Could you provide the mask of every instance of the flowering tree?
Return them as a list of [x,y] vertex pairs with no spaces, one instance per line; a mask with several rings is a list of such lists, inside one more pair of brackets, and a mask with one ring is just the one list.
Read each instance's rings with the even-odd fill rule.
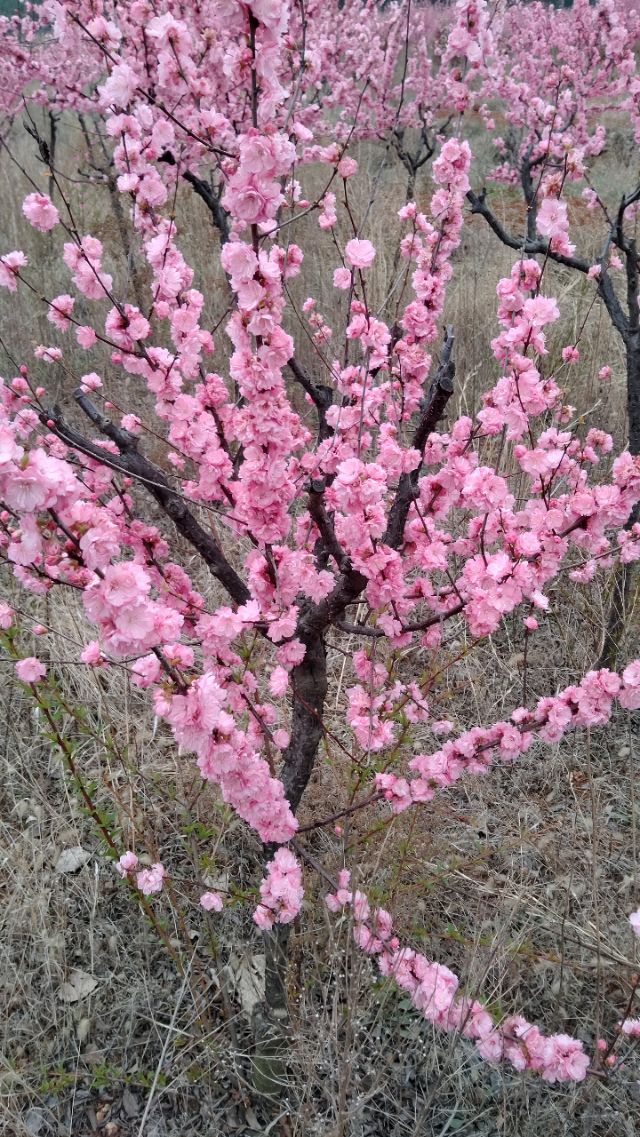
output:
[[[581,0],[569,11],[539,4],[506,9],[497,34],[481,47],[485,53],[477,90],[492,103],[491,115],[485,107],[485,119],[492,133],[506,126],[506,136],[493,139],[502,162],[492,171],[492,178],[520,186],[526,208],[526,236],[513,236],[505,231],[489,207],[485,194],[468,193],[473,211],[481,213],[503,243],[527,253],[543,253],[555,262],[589,276],[614,326],[624,341],[627,357],[627,385],[630,452],[640,453],[640,360],[637,252],[633,230],[640,189],[633,183],[619,201],[610,201],[606,183],[596,161],[607,145],[606,116],[616,111],[628,133],[637,139],[637,84],[634,48],[639,34],[636,13],[622,15],[611,0],[592,6]],[[596,257],[579,257],[569,237],[570,189],[581,185],[585,203],[602,221],[602,245]],[[615,273],[624,268],[622,290]]]
[[[480,214],[503,245],[528,255],[539,255],[589,278],[625,348],[628,446],[632,455],[640,454],[640,318],[639,263],[635,229],[640,190],[635,178],[622,194],[613,198],[605,166],[597,161],[607,148],[607,118],[611,116],[632,147],[638,140],[638,84],[635,55],[639,31],[637,11],[617,6],[614,0],[602,0],[594,5],[578,0],[570,10],[537,3],[497,9],[492,18],[487,4],[460,4],[461,12],[473,11],[466,34],[453,38],[474,62],[473,92],[500,159],[490,177],[521,190],[526,221],[524,234],[511,233],[498,219],[485,189],[467,195],[473,213]],[[616,577],[612,604],[600,662],[610,667],[616,660],[631,578],[625,569]],[[570,237],[570,216],[575,188],[582,186],[581,196],[599,224],[598,249],[579,253]],[[569,365],[579,359],[579,343],[566,345],[563,358]],[[601,376],[606,381],[612,373],[607,366]],[[635,510],[631,522],[639,518]]]
[[[348,693],[349,760],[361,768],[356,792],[311,829],[377,804],[387,815],[421,808],[457,780],[521,758],[536,740],[553,743],[575,727],[605,725],[615,706],[640,707],[640,661],[629,663],[620,674],[603,668],[495,723],[458,730],[429,710],[437,660],[461,626],[477,643],[495,634],[506,617],[519,611],[528,637],[550,607],[549,587],[564,572],[578,585],[616,562],[640,557],[640,524],[628,521],[640,498],[640,460],[628,450],[608,464],[613,440],[599,428],[578,432],[560,387],[544,367],[546,329],[560,314],[544,288],[544,266],[523,250],[499,288],[496,382],[476,415],[444,418],[455,390],[455,331],[441,326],[446,292],[462,230],[472,151],[459,136],[443,141],[433,166],[434,191],[426,213],[409,201],[399,212],[404,231],[399,249],[413,294],[393,325],[370,302],[378,252],[353,214],[347,187],[358,171],[343,142],[326,146],[313,136],[313,105],[301,67],[305,23],[284,0],[227,1],[194,8],[191,21],[169,7],[160,14],[141,0],[125,8],[118,23],[75,0],[48,9],[65,53],[87,56],[101,77],[97,88],[82,93],[100,113],[149,283],[141,305],[118,293],[100,240],[82,230],[49,151],[40,149],[58,204],[33,183],[21,206],[27,221],[61,249],[70,291],[43,297],[37,269],[19,249],[0,255],[0,286],[44,303],[62,346],[42,346],[3,381],[0,450],[1,539],[4,555],[25,595],[79,595],[90,627],[80,660],[89,668],[126,667],[180,747],[264,845],[266,866],[253,919],[265,934],[268,957],[266,1003],[273,1016],[286,1014],[285,939],[304,902],[303,866],[330,880],[329,911],[350,910],[355,940],[431,1022],[473,1040],[484,1058],[539,1072],[547,1082],[584,1079],[590,1062],[581,1042],[562,1033],[548,1036],[517,1014],[501,1020],[463,990],[452,970],[403,944],[387,911],[368,899],[366,883],[316,863],[296,815],[327,735],[330,644],[358,636]],[[222,374],[207,367],[216,345],[203,317],[205,299],[181,250],[176,188],[185,178],[224,215],[220,257],[232,299],[221,332],[231,346]],[[296,230],[311,213],[334,238],[333,286],[343,297],[344,334],[338,338],[310,297],[298,310],[289,285],[305,268]],[[21,603],[8,596],[0,617],[19,677],[46,708],[47,665],[20,645]],[[146,897],[162,890],[168,877],[162,862],[144,869],[134,851],[112,848],[121,876]],[[88,353],[109,349],[109,366],[77,373],[70,361],[72,342]],[[302,194],[305,164],[322,161],[326,188],[310,202]],[[431,661],[422,681],[403,678],[399,659],[411,649]],[[71,406],[55,404],[46,390],[50,374],[62,376]],[[207,890],[199,901],[210,912],[223,908],[223,890]],[[340,238],[333,186],[342,190],[347,240]],[[314,345],[314,371],[299,363],[303,339]],[[213,600],[197,582],[200,567],[211,576]]]

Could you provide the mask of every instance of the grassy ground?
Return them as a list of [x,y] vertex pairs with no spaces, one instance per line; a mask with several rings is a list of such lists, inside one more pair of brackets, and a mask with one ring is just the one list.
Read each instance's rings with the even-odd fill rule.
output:
[[[252,973],[261,974],[262,946],[244,897],[258,880],[260,850],[146,712],[146,698],[121,674],[105,679],[71,663],[50,667],[49,707],[67,752],[67,766],[47,736],[47,719],[30,704],[6,663],[2,666],[1,930],[0,1131],[10,1136],[187,1137],[228,1133],[360,1137],[424,1135],[633,1137],[640,1119],[639,1067],[634,1057],[609,1077],[593,1076],[577,1088],[553,1087],[481,1064],[467,1044],[437,1035],[349,944],[348,928],[329,921],[319,901],[293,931],[290,991],[293,1016],[289,1098],[274,1104],[257,1102],[250,1088]],[[608,730],[572,736],[559,747],[534,748],[516,767],[466,781],[423,810],[382,825],[387,811],[374,807],[339,834],[323,832],[309,839],[310,852],[329,865],[358,864],[393,911],[404,936],[463,975],[466,986],[505,1012],[521,1010],[549,1030],[612,1038],[627,1006],[639,967],[625,915],[638,904],[636,763],[640,729],[633,716],[619,713]],[[508,622],[488,644],[473,646],[461,625],[432,696],[433,717],[452,717],[459,726],[493,721],[512,707],[574,681],[599,654],[607,581],[579,590],[561,576],[553,597],[553,615],[524,658],[520,622]],[[559,299],[563,320],[551,339],[550,359],[581,415],[624,440],[622,349],[585,281],[558,270],[547,289]],[[467,227],[445,318],[457,328],[457,406],[470,411],[497,375],[488,344],[496,332],[495,284],[513,263],[476,218]],[[380,249],[372,285],[374,303],[382,304],[392,282],[395,211],[404,198],[404,174],[376,150],[360,148],[362,176],[353,183],[352,210],[361,217],[377,187],[367,233]],[[336,741],[326,746],[301,811],[302,824],[328,814],[349,787],[351,771],[341,756],[349,654],[357,645],[345,636],[331,650],[330,726]],[[69,287],[56,240],[29,230],[19,221],[20,179],[5,157],[0,165],[1,200],[15,204],[0,217],[0,248],[24,247],[51,297]],[[195,268],[213,327],[229,301],[217,261],[217,240],[201,202],[180,191],[184,253]],[[172,889],[143,913],[112,870],[107,834],[128,848],[139,835],[152,860],[161,858],[171,871]],[[339,335],[345,319],[329,271],[337,262],[329,237],[306,223],[307,272],[292,296],[297,307],[311,294]],[[129,285],[119,230],[106,190],[74,184],[69,191],[82,228],[104,239],[119,290]],[[85,631],[80,608],[20,597],[30,616],[52,628],[42,648],[52,660],[74,661]],[[3,299],[0,333],[17,359],[29,358],[34,344],[57,342],[52,326],[27,301],[19,308]],[[197,907],[198,885],[221,882],[234,884],[239,895],[221,917],[209,918]],[[83,147],[71,123],[61,133],[60,161],[71,174]],[[123,379],[116,398],[126,409],[147,412],[146,396]],[[70,352],[70,372],[109,369],[108,359]],[[581,366],[562,369],[558,347],[579,335]],[[494,199],[503,220],[518,221],[516,195],[502,189]],[[431,663],[420,648],[402,660],[406,675],[417,679]],[[51,372],[53,397],[64,397],[75,375]],[[595,239],[590,215],[581,214],[579,238],[585,248]],[[319,356],[302,336],[302,360],[319,375]],[[614,381],[604,388],[596,374],[604,362],[614,366]],[[637,641],[638,617],[631,613],[624,653]],[[224,333],[218,332],[217,367],[224,368]],[[426,178],[417,188],[421,205],[429,200]],[[22,140],[16,152],[32,162]]]

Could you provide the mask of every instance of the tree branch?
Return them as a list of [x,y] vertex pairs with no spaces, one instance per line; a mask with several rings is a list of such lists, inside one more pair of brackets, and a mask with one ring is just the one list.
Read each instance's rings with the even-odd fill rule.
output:
[[305,647],[305,657],[292,671],[293,703],[290,742],[283,755],[283,764],[280,775],[290,807],[295,812],[310,778],[319,744],[323,733],[323,711],[328,688],[326,661],[326,650],[321,629],[310,628],[307,634],[297,632]]
[[[213,223],[219,232],[222,246],[228,241],[230,233],[229,218],[227,212],[223,208],[220,201],[220,195],[210,186],[208,182],[189,170],[183,170],[182,175],[183,180],[190,184],[196,193],[206,205],[211,214]],[[167,150],[157,160],[172,166],[176,166],[176,160],[173,154]]]
[[326,418],[326,413],[333,401],[333,389],[327,385],[314,383],[295,359],[291,358],[288,362],[288,366],[296,381],[301,385],[316,407],[318,418],[318,444],[333,435],[333,428],[328,425]]
[[360,635],[371,638],[384,638],[387,634],[381,629],[364,624],[356,624],[343,620],[336,620],[333,625],[348,634]]
[[117,445],[120,453],[115,456],[77,432],[66,423],[58,407],[54,407],[49,413],[39,412],[40,421],[64,442],[97,461],[131,476],[142,483],[183,536],[204,560],[213,576],[220,581],[232,599],[240,606],[250,599],[250,591],[227,559],[217,540],[203,528],[188,508],[181,496],[173,489],[162,471],[137,451],[137,437],[116,426],[100,413],[88,397],[79,388],[75,394],[76,401],[87,416],[102,433]]
[[211,214],[214,225],[219,231],[222,246],[229,240],[230,230],[228,214],[221,204],[220,198],[204,179],[198,177],[190,171],[185,171],[182,175],[184,180],[191,185],[195,192],[206,205]]
[[[453,359],[454,337],[453,327],[446,327],[445,332],[444,345],[440,362],[423,406],[422,412],[414,433],[411,444],[422,455],[429,435],[443,416],[446,406],[453,392],[453,382],[455,374],[455,364]],[[386,531],[383,538],[384,543],[394,548],[399,548],[404,538],[404,529],[411,504],[415,497],[420,467],[408,473],[402,474],[399,480],[396,496],[390,511]]]
[[[358,599],[368,583],[367,576],[346,564],[342,570],[331,593],[316,604],[307,606],[299,618],[298,634],[304,643],[307,636],[320,635],[332,624],[337,624],[347,607]],[[447,328],[445,335],[445,342],[441,360],[435,375],[412,439],[412,445],[422,453],[427,439],[441,418],[447,403],[453,392],[454,365],[452,355],[454,343],[453,329]],[[399,481],[395,500],[391,508],[386,531],[382,539],[384,543],[396,549],[403,543],[405,525],[411,503],[414,499],[419,469],[402,476]]]
[[340,570],[346,569],[350,567],[349,557],[342,548],[336,536],[334,527],[331,520],[324,507],[324,497],[325,483],[323,479],[310,482],[308,501],[309,512],[319,532],[327,552],[332,556]]
[[[544,255],[554,262],[573,269],[586,275],[591,267],[590,263],[580,257],[568,256],[555,251],[551,248],[548,240],[541,239],[531,240],[522,236],[514,236],[506,230],[486,203],[486,190],[479,195],[469,190],[466,196],[471,205],[472,214],[480,214],[502,243],[520,253],[531,255]],[[604,303],[614,327],[625,341],[629,331],[628,321],[607,272],[603,269],[597,283],[598,292]]]
[[586,274],[591,266],[589,262],[581,258],[570,256],[556,252],[549,247],[549,241],[545,239],[530,240],[524,236],[514,236],[506,230],[486,203],[486,189],[479,195],[475,194],[473,190],[469,190],[466,196],[471,205],[471,213],[483,216],[493,231],[504,244],[518,252],[525,252],[532,255],[543,254],[558,263]]

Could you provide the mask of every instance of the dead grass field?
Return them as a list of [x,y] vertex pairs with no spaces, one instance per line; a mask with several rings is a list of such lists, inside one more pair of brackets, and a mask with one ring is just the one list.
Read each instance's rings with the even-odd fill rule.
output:
[[[201,781],[191,758],[178,756],[164,727],[153,725],[144,694],[131,686],[126,671],[105,678],[73,663],[85,631],[80,606],[20,596],[17,603],[52,630],[42,643],[50,660],[59,730],[104,825],[128,847],[139,837],[153,861],[161,857],[171,874],[171,890],[153,903],[151,923],[116,877],[103,838],[9,664],[0,662],[2,781],[0,808],[0,1003],[5,1009],[0,1037],[0,1132],[8,1137],[183,1137],[267,1133],[289,1137],[398,1137],[457,1134],[467,1137],[633,1137],[640,1124],[640,1065],[634,1056],[608,1077],[594,1076],[576,1088],[554,1087],[482,1064],[467,1043],[435,1034],[349,944],[348,928],[328,921],[319,902],[294,931],[290,982],[293,1013],[289,1099],[273,1104],[256,1102],[250,1086],[252,972],[260,969],[261,943],[245,901],[210,919],[199,909],[193,880],[234,882],[240,899],[259,879],[260,847]],[[626,916],[638,903],[638,716],[620,712],[607,730],[573,735],[558,747],[534,748],[513,768],[466,780],[428,807],[382,826],[387,811],[373,807],[338,834],[317,832],[308,842],[311,853],[330,864],[353,863],[374,880],[406,938],[462,974],[467,988],[505,1012],[520,1010],[549,1030],[610,1039],[626,1009],[640,966]],[[508,622],[490,642],[475,646],[461,625],[431,699],[434,717],[452,717],[458,726],[492,722],[514,706],[574,681],[598,655],[608,581],[580,589],[562,576],[553,593],[553,614],[524,657],[519,621]],[[593,300],[590,285],[565,271],[554,271],[548,287],[559,300],[563,320],[551,340],[550,361],[584,419],[625,437],[622,348],[599,305],[592,311],[580,339],[581,365],[570,371],[560,363],[558,346],[577,336]],[[457,406],[470,411],[497,375],[489,344],[496,332],[495,284],[513,262],[476,217],[467,226],[445,317],[457,331]],[[353,185],[352,209],[362,217],[376,188],[367,234],[378,247],[373,302],[381,305],[392,284],[395,212],[404,199],[404,174],[391,161],[381,169],[381,152],[364,146],[357,151],[362,173]],[[300,812],[302,823],[324,816],[352,783],[338,743],[345,739],[345,661],[356,645],[344,636],[331,650],[330,726],[336,742],[327,743]],[[21,180],[3,155],[0,182],[0,248],[25,248],[50,297],[69,287],[57,241],[20,224]],[[217,261],[218,242],[203,205],[184,189],[178,194],[184,250],[206,299],[210,327],[218,323],[229,299]],[[306,271],[291,297],[296,307],[313,294],[339,340],[345,317],[328,271],[337,264],[330,240],[310,219],[297,239],[308,250]],[[106,190],[74,184],[69,188],[81,228],[103,239],[119,292],[127,288],[119,231]],[[57,342],[51,324],[24,298],[20,307],[1,297],[0,334],[17,359],[30,358],[34,344]],[[61,133],[60,163],[75,176],[81,139],[69,122]],[[113,398],[129,411],[148,413],[148,398],[132,384],[120,380]],[[69,355],[71,371],[109,370],[108,359],[78,351]],[[423,649],[411,649],[401,664],[416,679],[431,665]],[[496,193],[496,208],[506,221],[519,219],[514,194]],[[625,657],[638,647],[637,603],[626,632]],[[52,374],[51,395],[63,399],[74,377]],[[320,366],[311,342],[302,342],[301,357],[312,371]],[[587,214],[580,217],[580,242],[594,240]],[[604,387],[596,376],[605,362],[613,366],[613,381]],[[217,367],[224,369],[224,332],[217,332]],[[430,194],[426,175],[417,190],[422,205]],[[31,163],[24,141],[17,142],[20,157]],[[17,595],[6,575],[1,586]]]

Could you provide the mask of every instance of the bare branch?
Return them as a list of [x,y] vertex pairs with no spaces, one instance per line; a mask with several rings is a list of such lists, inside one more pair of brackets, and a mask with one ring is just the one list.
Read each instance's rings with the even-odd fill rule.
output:
[[355,624],[342,620],[336,620],[333,625],[348,634],[352,634],[359,635],[371,638],[384,638],[387,634],[381,629],[364,624]]

